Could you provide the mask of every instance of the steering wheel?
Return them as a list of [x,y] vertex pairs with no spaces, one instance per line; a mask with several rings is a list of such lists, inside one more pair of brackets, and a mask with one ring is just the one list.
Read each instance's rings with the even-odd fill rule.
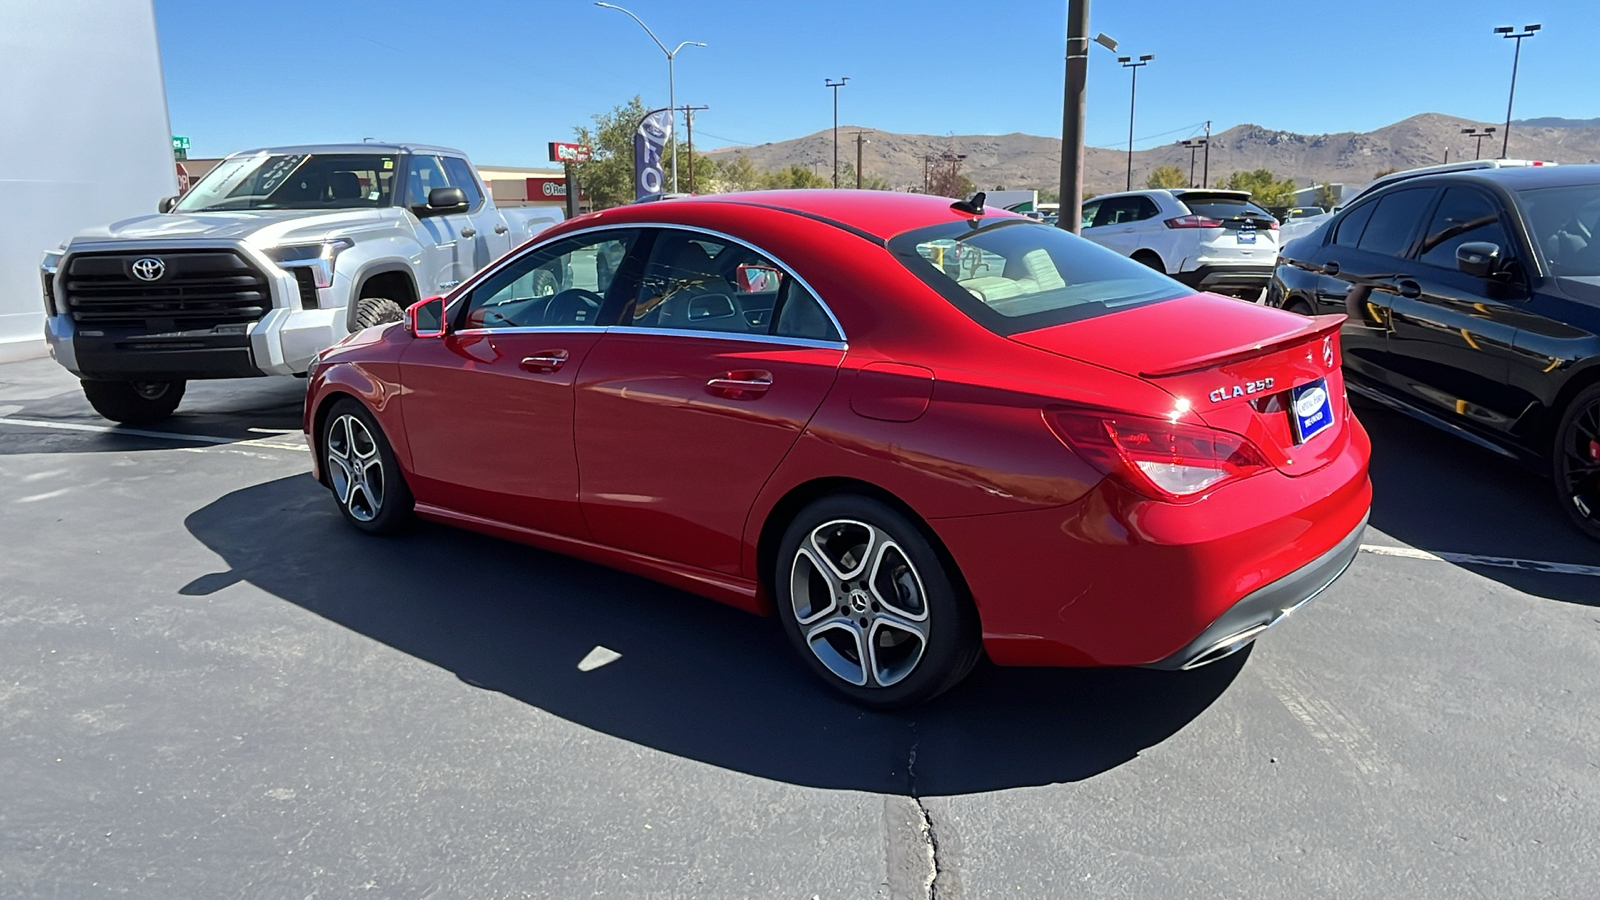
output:
[[594,325],[597,321],[599,312],[603,304],[603,297],[595,292],[578,288],[569,288],[551,296],[545,307],[543,319],[545,325]]

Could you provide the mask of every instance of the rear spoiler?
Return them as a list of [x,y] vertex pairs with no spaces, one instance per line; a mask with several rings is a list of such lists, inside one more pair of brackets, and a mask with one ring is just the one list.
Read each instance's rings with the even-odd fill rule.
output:
[[1335,333],[1348,317],[1343,314],[1328,314],[1303,319],[1303,323],[1267,340],[1230,348],[1181,361],[1160,369],[1140,373],[1143,378],[1156,378],[1173,376],[1220,366],[1269,353],[1287,346],[1308,342]]

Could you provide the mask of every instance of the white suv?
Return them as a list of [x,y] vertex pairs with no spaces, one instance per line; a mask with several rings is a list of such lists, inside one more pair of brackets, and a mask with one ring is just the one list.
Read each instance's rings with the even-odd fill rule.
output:
[[1085,238],[1144,263],[1192,287],[1255,299],[1271,279],[1278,248],[1278,222],[1267,211],[1251,202],[1249,192],[1205,189],[1155,189],[1103,195],[1083,203],[1081,234]]

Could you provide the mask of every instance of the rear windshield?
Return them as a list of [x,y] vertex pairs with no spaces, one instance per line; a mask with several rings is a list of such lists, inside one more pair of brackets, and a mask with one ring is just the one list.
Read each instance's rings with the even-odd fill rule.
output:
[[1149,267],[1055,227],[1030,220],[1007,217],[957,221],[906,232],[890,240],[888,248],[908,268],[978,323],[998,333],[1009,335],[1184,296],[1193,292]]
[[1270,217],[1270,212],[1246,199],[1230,197],[1200,196],[1185,194],[1179,197],[1180,201],[1195,214],[1212,218],[1224,220],[1240,216],[1255,217]]

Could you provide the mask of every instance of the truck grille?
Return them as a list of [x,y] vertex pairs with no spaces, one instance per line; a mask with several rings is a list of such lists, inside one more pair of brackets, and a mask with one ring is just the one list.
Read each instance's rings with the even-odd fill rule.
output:
[[[73,320],[81,325],[114,328],[154,328],[160,330],[198,330],[223,325],[251,323],[261,318],[271,306],[268,278],[236,252],[226,250],[187,250],[160,252],[130,252],[72,255],[60,276],[64,303]],[[134,277],[134,263],[152,259],[160,261],[160,275],[148,281]],[[145,272],[156,267],[144,265]]]

